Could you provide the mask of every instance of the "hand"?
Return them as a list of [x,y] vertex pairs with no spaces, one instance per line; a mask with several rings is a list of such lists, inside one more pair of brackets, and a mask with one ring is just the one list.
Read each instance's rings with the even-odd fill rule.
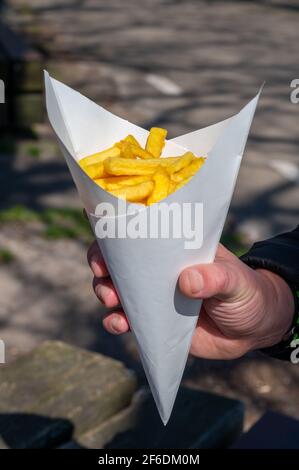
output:
[[[230,359],[237,358],[252,350],[271,346],[279,342],[290,327],[294,310],[294,302],[292,293],[286,282],[276,274],[263,269],[253,270],[246,265],[223,246],[219,245],[214,263],[198,265],[186,269],[180,274],[179,285],[182,292],[189,297],[204,299],[197,326],[192,339],[191,354],[199,357],[213,359]],[[88,252],[88,261],[94,275],[93,287],[98,298],[109,308],[116,308],[115,312],[107,314],[102,323],[108,332],[115,334],[120,334],[129,331],[129,326],[126,317],[121,308],[119,300],[96,242],[94,242]]]

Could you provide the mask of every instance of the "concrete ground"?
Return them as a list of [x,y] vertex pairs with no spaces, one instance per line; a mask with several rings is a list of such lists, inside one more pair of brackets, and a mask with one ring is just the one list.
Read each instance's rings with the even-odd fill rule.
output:
[[[133,0],[87,1],[9,0],[5,14],[8,22],[15,28],[26,33],[34,45],[45,53],[47,69],[55,76],[119,115],[144,127],[160,125],[168,128],[171,137],[217,122],[237,112],[257,91],[262,83],[266,83],[254,122],[229,215],[230,226],[235,232],[244,234],[249,242],[289,229],[298,223],[299,207],[298,112],[299,106],[290,102],[290,82],[298,76],[297,52],[299,9],[296,2],[261,1],[240,2],[153,0],[149,2]],[[40,234],[40,228],[34,224],[12,224],[1,225],[0,246],[15,254],[12,263],[0,265],[0,282],[2,293],[0,303],[1,337],[6,341],[8,361],[46,339],[57,338],[122,359],[143,378],[134,345],[129,335],[122,338],[112,338],[101,329],[99,318],[103,311],[92,294],[90,273],[85,260],[86,245],[80,240],[46,240]],[[252,424],[266,408],[274,408],[298,417],[298,373],[295,367],[253,356],[227,364],[190,359],[185,381],[195,386],[241,398],[247,403],[246,427]],[[38,210],[50,207],[80,207],[80,203],[65,165],[52,139],[50,130],[46,122],[35,127],[39,140],[29,143],[40,148],[40,158],[32,158],[28,142],[17,141],[9,154],[2,150],[0,197],[3,209],[19,203]]]

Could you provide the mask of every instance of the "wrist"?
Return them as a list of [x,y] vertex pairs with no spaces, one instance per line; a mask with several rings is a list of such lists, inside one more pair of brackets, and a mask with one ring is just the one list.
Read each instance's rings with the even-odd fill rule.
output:
[[259,275],[264,297],[264,306],[261,324],[258,329],[256,337],[254,338],[250,349],[252,350],[266,348],[270,347],[280,342],[290,329],[293,321],[295,305],[292,291],[287,283],[283,278],[269,270],[261,269],[257,269],[256,272]]

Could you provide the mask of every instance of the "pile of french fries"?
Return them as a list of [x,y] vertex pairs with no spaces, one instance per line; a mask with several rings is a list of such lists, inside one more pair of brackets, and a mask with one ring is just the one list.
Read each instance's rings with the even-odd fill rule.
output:
[[115,196],[131,202],[149,205],[160,201],[187,183],[197,172],[205,161],[205,157],[197,157],[191,152],[187,152],[181,156],[160,158],[165,142],[167,131],[162,128],[152,127],[144,149],[131,134],[112,147],[98,153],[85,157],[78,162],[81,168],[102,188]]

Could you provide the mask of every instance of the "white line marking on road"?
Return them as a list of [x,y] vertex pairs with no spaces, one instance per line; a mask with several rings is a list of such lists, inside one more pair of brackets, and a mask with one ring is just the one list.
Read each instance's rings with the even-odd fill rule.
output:
[[170,95],[175,96],[181,95],[183,93],[183,89],[178,85],[171,80],[166,77],[154,74],[148,74],[145,78],[146,82],[162,93],[166,95]]
[[285,161],[274,160],[269,163],[271,167],[279,173],[286,178],[291,181],[299,181],[299,167],[295,164],[291,162]]

